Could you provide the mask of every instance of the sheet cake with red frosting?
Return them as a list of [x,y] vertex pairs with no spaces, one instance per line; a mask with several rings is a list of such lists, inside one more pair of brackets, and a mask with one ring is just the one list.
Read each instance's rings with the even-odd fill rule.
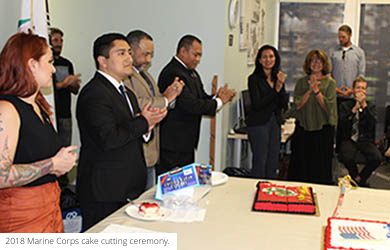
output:
[[270,183],[271,182],[258,182],[257,186],[257,190],[253,207],[253,211],[281,212],[286,213],[313,214],[317,213],[312,188],[308,186],[288,186]]

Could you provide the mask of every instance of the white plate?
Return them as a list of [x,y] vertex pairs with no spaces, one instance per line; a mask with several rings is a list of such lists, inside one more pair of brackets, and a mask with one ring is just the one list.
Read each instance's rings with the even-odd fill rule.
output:
[[168,216],[168,210],[161,207],[160,208],[160,213],[158,216],[154,217],[146,217],[138,212],[140,204],[134,204],[136,205],[131,205],[127,207],[125,211],[130,217],[141,220],[148,221],[156,221],[160,220],[165,217]]
[[211,178],[212,186],[220,185],[227,182],[228,180],[228,175],[225,175],[227,174],[221,172],[213,171],[212,174]]

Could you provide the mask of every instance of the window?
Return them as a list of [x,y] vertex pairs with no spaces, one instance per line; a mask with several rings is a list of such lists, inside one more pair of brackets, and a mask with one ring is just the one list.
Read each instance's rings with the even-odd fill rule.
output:
[[387,14],[390,13],[390,4],[362,4],[361,7],[360,19],[359,46],[365,51],[366,59],[366,73],[365,75],[369,85],[368,93],[370,100],[375,101],[377,108],[377,137],[383,134],[385,107],[389,105],[390,81],[390,53],[388,46],[390,43],[390,16]]
[[326,52],[332,46],[338,42],[337,37],[338,27],[343,23],[344,3],[304,3],[280,2],[279,31],[279,50],[282,60],[282,71],[287,74],[286,85],[287,92],[293,92],[296,81],[304,75],[302,67],[306,55],[313,49],[320,49]]

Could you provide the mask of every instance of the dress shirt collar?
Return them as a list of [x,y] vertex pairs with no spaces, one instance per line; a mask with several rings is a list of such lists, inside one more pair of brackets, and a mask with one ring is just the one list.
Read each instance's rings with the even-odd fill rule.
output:
[[140,72],[137,68],[133,66],[133,70],[139,74],[140,74]]
[[97,70],[97,72],[98,72],[104,76],[117,90],[120,93],[119,87],[124,85],[123,82],[124,81],[119,82],[114,78],[108,74],[100,70]]
[[347,51],[351,49],[352,49],[352,45],[348,47],[342,47],[343,50]]
[[343,50],[352,50],[356,48],[357,47],[353,44],[347,48],[345,48],[339,44],[338,45],[338,49],[342,51]]
[[187,69],[189,70],[187,66],[186,66],[184,62],[182,62],[175,54],[174,58],[179,62]]

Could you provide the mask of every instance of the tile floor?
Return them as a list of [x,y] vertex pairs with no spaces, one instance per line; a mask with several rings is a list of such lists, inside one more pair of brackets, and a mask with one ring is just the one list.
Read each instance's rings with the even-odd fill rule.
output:
[[[368,180],[368,182],[371,188],[384,189],[389,189],[390,191],[390,162],[386,162],[376,169],[376,171],[372,174]],[[334,176],[334,180],[335,180],[339,177],[347,175],[348,173],[347,169],[340,163],[335,163],[333,168]],[[338,170],[337,167],[341,167]]]

